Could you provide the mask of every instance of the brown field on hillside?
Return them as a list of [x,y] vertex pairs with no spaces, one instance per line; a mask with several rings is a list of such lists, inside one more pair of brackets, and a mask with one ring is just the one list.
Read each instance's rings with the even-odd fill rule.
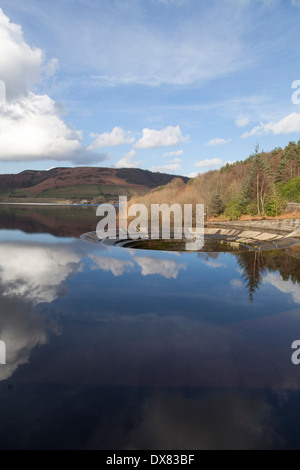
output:
[[89,185],[98,184],[112,185],[129,187],[135,189],[146,190],[147,187],[137,184],[131,184],[120,178],[116,174],[117,170],[111,169],[107,169],[76,168],[72,169],[62,169],[58,175],[51,177],[37,185],[33,187],[24,188],[24,190],[35,194],[40,194],[41,192],[55,188],[68,187],[89,184]]

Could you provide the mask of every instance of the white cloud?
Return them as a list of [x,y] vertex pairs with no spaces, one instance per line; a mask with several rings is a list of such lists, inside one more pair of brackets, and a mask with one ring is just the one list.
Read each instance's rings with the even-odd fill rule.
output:
[[81,143],[82,137],[81,132],[75,130],[68,127],[59,115],[59,109],[51,98],[46,95],[36,95],[31,93],[15,101],[6,103],[0,107],[0,160],[7,161],[31,161],[45,159],[49,159],[58,161],[91,162],[102,161],[107,158],[102,154],[92,153],[83,148]]
[[214,158],[216,159],[208,159],[195,163],[195,167],[198,168],[212,168],[220,166],[224,163],[223,162],[221,159]]
[[1,282],[5,283],[6,287],[4,296],[8,296],[21,297],[34,303],[38,303],[45,302],[50,303],[57,298],[59,288],[69,275],[73,273],[81,270],[81,256],[71,249],[64,246],[54,245],[39,245],[33,246],[29,244],[4,243],[0,245],[0,276]]
[[[152,257],[139,257],[134,254],[132,259],[142,270],[142,276],[155,275],[159,275],[168,279],[176,279],[179,273],[182,269],[186,269],[185,265],[180,264],[176,261],[172,260],[160,259]],[[130,261],[96,255],[89,255],[89,257],[95,264],[95,269],[97,267],[105,271],[110,272],[117,278],[127,272],[130,272],[134,267],[134,263]]]
[[199,174],[199,172],[192,172],[186,176],[189,178],[196,178]]
[[126,261],[109,257],[109,258],[104,257],[99,255],[90,255],[89,258],[94,262],[97,267],[107,272],[111,272],[115,277],[118,277],[122,275],[126,272],[129,272],[134,266],[134,264],[130,261]]
[[297,133],[300,132],[300,113],[292,113],[287,116],[278,122],[271,122],[266,124],[262,123],[254,128],[249,132],[245,132],[242,136],[242,138],[252,137],[252,136],[268,134],[278,135],[283,134]]
[[168,126],[167,128],[160,130],[153,130],[147,128],[143,129],[143,136],[135,145],[136,148],[143,149],[152,149],[160,147],[171,146],[175,146],[182,142],[186,142],[189,140],[189,136],[183,136],[181,131],[180,126]]
[[47,335],[46,328],[44,324],[43,318],[32,311],[30,305],[13,299],[3,298],[1,302],[0,328],[1,340],[5,341],[7,358],[6,359],[7,365],[4,367],[0,366],[0,382],[6,380],[12,376],[19,366],[23,365],[29,362],[31,351],[37,346],[45,345],[47,342]]
[[163,156],[164,158],[171,157],[179,157],[183,155],[183,150],[177,150],[179,151],[175,151],[164,153]]
[[142,269],[142,276],[155,275],[160,275],[168,279],[177,279],[179,273],[182,269],[186,269],[185,265],[177,263],[176,261],[170,260],[160,259],[152,257],[141,257],[135,256],[134,260]]
[[6,85],[7,99],[11,101],[27,94],[28,89],[39,81],[44,76],[50,76],[56,69],[58,60],[54,59],[46,63],[43,52],[40,48],[30,47],[24,40],[22,29],[20,26],[10,22],[9,18],[4,13],[0,7],[0,79],[4,81]]
[[282,278],[279,274],[272,273],[268,273],[265,277],[264,279],[264,283],[266,283],[270,284],[280,291],[287,294],[291,294],[294,303],[300,304],[300,287],[298,284],[294,284],[291,280],[285,281]]
[[214,146],[227,144],[231,142],[232,139],[228,139],[216,138],[217,139],[213,139],[207,143],[206,142],[206,146],[214,147]]
[[119,127],[115,127],[111,132],[106,132],[100,135],[92,134],[91,135],[92,138],[96,138],[88,148],[89,150],[93,150],[98,149],[105,147],[111,147],[118,146],[126,144],[132,144],[135,140],[131,133],[126,131]]
[[5,82],[6,94],[0,107],[0,161],[32,161],[46,159],[58,161],[71,161],[75,163],[93,163],[102,161],[106,159],[106,155],[89,152],[82,144],[82,133],[67,126],[61,116],[61,106],[57,104],[47,95],[37,95],[30,92],[30,87],[43,78],[47,78],[56,71],[57,65],[56,58],[46,64],[42,50],[31,47],[25,42],[21,27],[11,22],[0,8],[0,80]]
[[133,149],[129,152],[113,166],[116,168],[137,168],[141,166],[142,162],[143,161],[138,161],[132,160],[137,157],[137,152]]
[[236,126],[240,128],[244,127],[248,125],[250,121],[249,118],[244,117],[246,118],[241,118],[236,120],[235,122]]
[[227,266],[225,264],[217,262],[218,261],[210,260],[204,260],[203,262],[209,267],[215,269],[223,268],[227,268]]
[[176,159],[171,163],[166,165],[154,167],[151,168],[150,171],[164,173],[168,173],[168,172],[172,173],[175,172],[180,169],[180,164],[181,160],[177,159]]

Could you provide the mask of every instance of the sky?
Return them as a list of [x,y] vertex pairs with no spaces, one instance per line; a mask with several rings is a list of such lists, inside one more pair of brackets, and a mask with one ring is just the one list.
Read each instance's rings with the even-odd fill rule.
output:
[[259,144],[261,150],[268,151],[300,139],[300,0],[50,0],[0,0],[0,173],[17,173],[27,169],[46,170],[54,167],[89,166],[140,168],[180,175],[192,176],[248,157]]

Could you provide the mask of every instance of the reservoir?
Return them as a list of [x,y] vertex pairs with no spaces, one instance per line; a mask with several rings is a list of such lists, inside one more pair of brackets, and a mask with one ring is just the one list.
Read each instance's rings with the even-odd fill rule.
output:
[[0,398],[2,406],[0,425],[0,449],[200,450],[205,449],[300,449],[300,367],[292,362],[292,344],[300,338],[300,251],[298,246],[264,251],[255,250],[221,249],[210,242],[208,251],[187,253],[170,249],[160,250],[158,245],[133,247],[110,246],[106,243],[88,243],[79,237],[96,229],[96,207],[23,207],[2,205],[0,209],[0,339],[6,346],[6,364],[0,364]]

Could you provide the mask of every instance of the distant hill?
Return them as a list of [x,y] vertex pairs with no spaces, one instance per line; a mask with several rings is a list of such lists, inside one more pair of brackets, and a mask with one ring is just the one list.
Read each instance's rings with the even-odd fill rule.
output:
[[[151,189],[168,184],[176,177],[173,175],[154,173],[146,170],[136,169],[123,169],[80,167],[78,168],[55,168],[48,171],[34,171],[28,170],[16,175],[0,175],[0,200],[5,201],[23,201],[40,200],[44,201],[61,200],[67,200],[71,202],[78,202],[85,200],[96,203],[106,201],[114,201],[118,199],[119,195],[128,195],[129,197],[143,194]],[[188,182],[188,178],[181,177],[184,182]]]

